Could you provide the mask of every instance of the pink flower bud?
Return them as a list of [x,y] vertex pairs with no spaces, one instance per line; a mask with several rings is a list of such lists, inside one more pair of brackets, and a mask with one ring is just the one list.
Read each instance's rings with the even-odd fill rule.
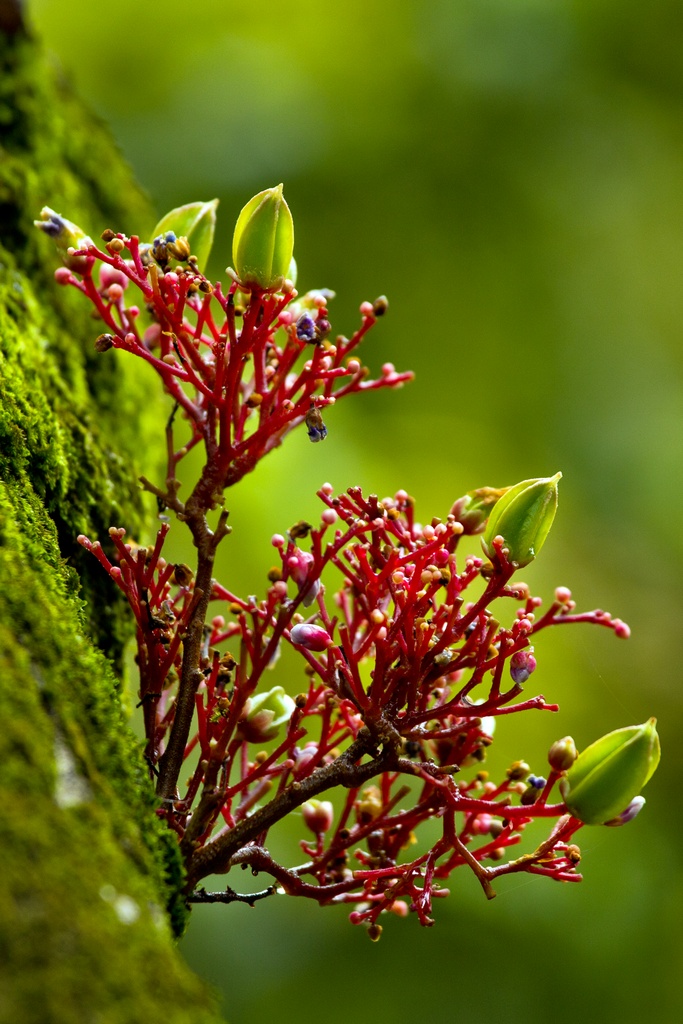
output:
[[63,286],[69,284],[73,279],[71,271],[66,267],[61,266],[55,271],[54,276],[56,283]]
[[536,660],[532,652],[524,650],[515,652],[510,659],[510,674],[515,684],[520,685],[526,682],[536,667]]
[[[313,557],[310,553],[295,549],[295,554],[291,555],[287,562],[292,578],[300,587],[306,582],[310,568],[314,561]],[[303,597],[303,604],[307,607],[311,605],[315,599],[320,589],[320,581],[316,579],[311,584],[306,591]]]
[[334,809],[332,803],[328,801],[320,801],[316,799],[312,799],[302,804],[301,809],[304,822],[315,834],[319,834],[329,831],[333,821]]
[[106,264],[102,264],[99,271],[100,287],[103,290],[108,289],[111,285],[116,284],[120,286],[122,290],[126,289],[130,281],[123,272]]
[[323,628],[310,623],[300,623],[293,626],[290,632],[290,638],[293,643],[306,649],[317,652],[326,650],[332,642],[332,640],[328,632]]

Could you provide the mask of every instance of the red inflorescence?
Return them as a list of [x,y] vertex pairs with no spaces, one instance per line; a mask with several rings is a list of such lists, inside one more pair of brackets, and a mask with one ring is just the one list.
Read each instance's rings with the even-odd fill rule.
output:
[[[188,899],[210,898],[195,886],[207,875],[241,864],[269,875],[280,890],[327,903],[351,904],[353,923],[366,923],[372,939],[380,937],[379,913],[414,911],[422,924],[431,925],[432,900],[448,894],[442,883],[456,867],[468,863],[490,897],[494,878],[517,870],[577,881],[578,848],[569,841],[581,824],[549,797],[564,771],[552,766],[547,780],[517,761],[495,783],[482,768],[498,717],[528,710],[558,710],[540,694],[527,697],[522,692],[536,666],[534,636],[546,627],[571,622],[595,622],[627,637],[629,627],[602,611],[577,613],[569,591],[560,587],[546,611],[524,583],[512,581],[516,567],[497,546],[492,563],[458,550],[462,537],[482,528],[489,505],[477,491],[476,517],[465,498],[445,517],[420,525],[406,491],[381,500],[354,487],[337,497],[328,483],[318,491],[324,506],[317,528],[302,522],[272,541],[280,559],[263,599],[241,598],[212,578],[214,549],[228,527],[209,530],[205,514],[223,502],[223,491],[247,473],[294,428],[304,424],[313,442],[327,437],[322,411],[349,394],[399,385],[412,377],[387,363],[375,381],[352,353],[386,307],[386,299],[361,305],[362,324],[352,337],[329,340],[328,292],[244,293],[235,281],[226,294],[201,274],[192,258],[173,269],[157,262],[139,240],[108,232],[104,250],[91,245],[78,254],[77,270],[61,268],[58,279],[87,295],[105,326],[95,347],[128,351],[153,366],[176,407],[167,426],[168,463],[165,488],[142,483],[189,526],[198,552],[197,573],[163,558],[169,523],[164,521],[151,548],[126,542],[123,529],[110,530],[111,552],[80,536],[125,595],[136,619],[139,688],[150,771],[162,777],[160,813],[179,836],[188,875]],[[316,834],[300,842],[307,862],[289,869],[276,861],[266,847],[270,828],[303,805],[303,825]],[[285,644],[302,658],[306,678],[297,697],[265,681]],[[531,853],[507,861],[508,848],[519,843],[526,825],[539,816],[557,820],[546,841]],[[198,443],[205,447],[205,467],[188,497],[180,500],[177,464]],[[173,438],[177,411],[187,424],[182,444]],[[190,772],[182,792],[176,785],[182,761]],[[223,900],[248,898],[226,890]],[[335,803],[315,799],[329,791]],[[178,765],[168,755],[175,743]]]

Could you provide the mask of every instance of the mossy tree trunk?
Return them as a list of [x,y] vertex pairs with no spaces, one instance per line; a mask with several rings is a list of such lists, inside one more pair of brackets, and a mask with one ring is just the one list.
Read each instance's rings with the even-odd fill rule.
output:
[[98,357],[91,346],[98,327],[70,291],[54,284],[55,255],[48,240],[31,226],[43,205],[51,206],[96,234],[108,225],[123,231],[154,222],[144,199],[105,130],[52,75],[38,46],[21,27],[16,4],[0,2],[0,477],[0,1023],[5,1024],[200,1022],[217,1021],[209,996],[175,953],[173,933],[182,930],[185,910],[178,898],[180,866],[173,838],[158,825],[152,790],[142,763],[140,746],[127,728],[119,700],[117,670],[128,625],[100,568],[74,541],[80,532],[102,539],[113,523],[136,532],[142,515],[134,462],[140,408],[149,408],[149,397],[124,362]]

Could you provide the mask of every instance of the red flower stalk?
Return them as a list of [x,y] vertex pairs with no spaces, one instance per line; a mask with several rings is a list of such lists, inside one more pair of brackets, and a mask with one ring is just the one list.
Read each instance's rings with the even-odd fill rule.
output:
[[[304,424],[311,442],[327,438],[323,410],[345,395],[399,385],[412,377],[387,363],[374,381],[352,352],[388,306],[385,298],[361,305],[362,324],[351,338],[330,335],[327,291],[308,292],[301,300],[287,276],[294,233],[280,186],[255,197],[240,214],[234,247],[236,267],[227,293],[204,277],[187,237],[168,228],[186,226],[206,256],[215,204],[192,204],[165,216],[151,245],[107,230],[100,249],[75,226],[47,210],[40,224],[57,242],[66,265],[57,272],[58,282],[76,287],[92,302],[106,329],[95,342],[99,352],[117,347],[150,363],[176,404],[166,428],[168,458],[165,486],[142,483],[190,529],[198,555],[195,569],[165,561],[162,550],[171,523],[164,521],[151,548],[125,542],[123,529],[110,529],[113,559],[96,542],[80,537],[126,596],[134,616],[147,763],[157,779],[159,813],[177,834],[186,863],[188,901],[254,902],[276,890],[352,907],[351,922],[367,924],[371,939],[380,938],[379,914],[415,912],[421,924],[431,925],[433,899],[447,895],[443,883],[457,867],[467,863],[491,898],[495,878],[518,870],[576,882],[580,853],[570,841],[582,823],[554,793],[577,757],[571,736],[552,744],[547,779],[516,761],[496,783],[482,767],[499,717],[529,710],[558,711],[542,694],[523,695],[536,666],[535,637],[549,625],[591,621],[626,637],[629,627],[600,610],[577,614],[569,590],[559,587],[547,609],[515,575],[536,556],[553,523],[560,474],[499,489],[481,488],[456,501],[447,515],[420,525],[406,491],[381,500],[354,487],[337,497],[328,483],[318,493],[324,507],[318,527],[302,522],[272,539],[280,561],[263,598],[240,598],[213,578],[215,551],[229,530],[225,510],[212,531],[206,515],[224,502],[224,491],[248,472],[293,429]],[[269,831],[293,811],[303,815],[305,864],[287,868],[267,850]],[[239,864],[270,875],[274,883],[258,894],[205,893],[201,879]],[[307,680],[296,697],[265,681],[285,643],[300,654]],[[507,861],[508,852],[535,818],[556,819],[548,837],[536,850]],[[196,444],[204,445],[205,465],[189,494],[182,499],[175,467]],[[601,770],[576,806],[608,806],[596,786],[613,775]],[[462,537],[482,532],[487,559],[460,552]],[[439,823],[439,838],[421,838],[430,821]],[[175,436],[178,409],[187,426],[180,444]],[[645,779],[652,772],[644,762],[632,776]],[[181,768],[189,769],[183,793],[178,787]]]

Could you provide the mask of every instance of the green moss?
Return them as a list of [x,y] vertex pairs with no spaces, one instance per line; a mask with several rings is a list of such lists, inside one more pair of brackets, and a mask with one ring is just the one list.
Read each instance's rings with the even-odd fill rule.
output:
[[[181,898],[182,872],[175,838],[160,824],[139,744],[126,726],[119,699],[121,654],[132,627],[125,606],[99,565],[75,542],[79,532],[106,541],[109,525],[123,526],[135,536],[144,536],[145,515],[136,481],[139,471],[152,472],[160,457],[165,410],[150,400],[147,378],[115,352],[97,356],[91,342],[97,331],[85,303],[54,283],[55,256],[49,241],[31,225],[43,205],[53,206],[95,235],[106,226],[147,228],[155,220],[106,132],[53,77],[35,44],[24,38],[0,39],[0,120],[3,144],[0,154],[0,665],[0,845],[4,855],[0,884],[0,1023],[69,1022],[216,1021],[208,995],[176,956],[172,935],[181,933],[187,913]],[[139,466],[139,437],[146,432],[155,440]],[[156,423],[150,431],[142,417]]]

